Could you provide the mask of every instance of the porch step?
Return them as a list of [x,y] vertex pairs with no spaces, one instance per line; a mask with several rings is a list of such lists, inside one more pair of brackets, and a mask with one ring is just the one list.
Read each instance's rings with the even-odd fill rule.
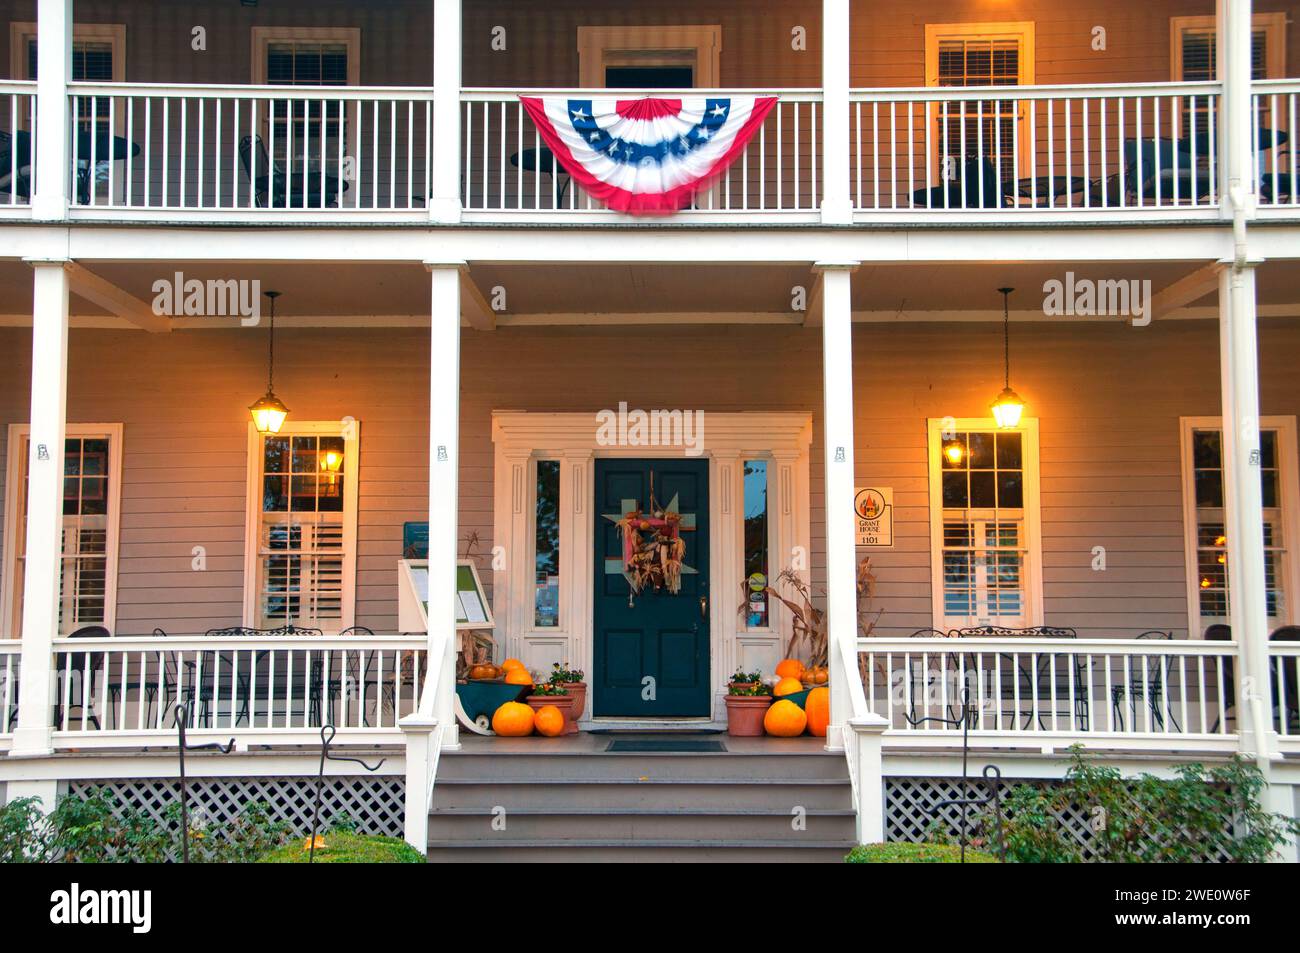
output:
[[532,741],[522,744],[501,739],[476,739],[459,752],[446,752],[440,762],[429,826],[430,862],[629,861],[704,862],[841,861],[852,845],[856,828],[844,756],[825,752],[813,739],[796,739],[797,744],[737,744],[727,739],[728,751],[715,753],[608,752],[608,736]]

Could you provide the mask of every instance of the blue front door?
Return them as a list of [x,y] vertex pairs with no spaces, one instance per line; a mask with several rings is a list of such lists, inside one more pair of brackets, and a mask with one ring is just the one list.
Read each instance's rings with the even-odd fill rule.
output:
[[[595,543],[593,715],[600,717],[630,717],[709,716],[710,633],[708,615],[709,580],[708,465],[706,460],[657,459],[651,460],[597,459],[595,466]],[[651,493],[660,513],[677,513],[680,539],[684,542],[679,592],[647,585],[635,595],[624,573],[624,542],[617,523],[629,513],[638,512],[653,520]],[[647,543],[653,535],[653,524],[640,535]]]

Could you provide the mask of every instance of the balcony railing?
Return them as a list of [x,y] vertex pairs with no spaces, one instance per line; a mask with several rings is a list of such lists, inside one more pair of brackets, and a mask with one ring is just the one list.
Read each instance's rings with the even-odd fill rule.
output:
[[1219,125],[1220,86],[1212,83],[1123,86],[1055,86],[862,90],[851,93],[851,196],[860,219],[905,212],[909,218],[976,212],[1010,215],[1147,213],[1156,210],[1210,210],[1217,207],[1216,131]]
[[34,186],[35,158],[36,86],[34,82],[0,81],[0,209],[29,207]]
[[1094,747],[1176,750],[1233,749],[1236,743],[1235,643],[1186,641],[962,638],[870,639],[859,640],[861,667],[869,709],[887,720],[896,733],[886,739],[900,746],[951,746],[963,730],[953,722],[961,715],[963,690],[970,709],[969,728],[972,745],[985,747],[1062,748],[1078,742]]
[[1253,136],[1252,141],[1255,166],[1259,173],[1258,199],[1261,208],[1295,208],[1300,206],[1300,196],[1297,192],[1300,170],[1300,140],[1296,139],[1298,102],[1300,95],[1300,80],[1289,80],[1256,82],[1253,87]]
[[713,187],[697,194],[691,205],[677,214],[685,219],[760,217],[770,220],[815,219],[820,208],[821,120],[821,92],[809,90],[691,90],[676,92],[661,90],[529,90],[473,89],[462,93],[462,197],[464,209],[480,218],[540,219],[612,216],[605,207],[572,182],[544,143],[520,101],[520,95],[571,97],[589,99],[594,96],[631,97],[647,94],[669,97],[692,95],[776,95],[780,99],[747,147]]
[[201,86],[87,83],[70,86],[69,116],[76,134],[72,135],[73,213],[102,210],[114,217],[126,212],[268,215],[287,217],[324,214],[342,218],[424,211],[430,182],[432,99],[430,90],[365,87]]
[[188,707],[188,732],[236,735],[247,742],[304,743],[317,738],[321,725],[334,724],[341,740],[396,743],[401,739],[397,720],[416,709],[424,677],[427,641],[423,638],[371,636],[325,637],[297,636],[237,637],[56,639],[54,656],[52,721],[56,746],[93,747],[173,743],[176,735],[174,707],[179,701]]

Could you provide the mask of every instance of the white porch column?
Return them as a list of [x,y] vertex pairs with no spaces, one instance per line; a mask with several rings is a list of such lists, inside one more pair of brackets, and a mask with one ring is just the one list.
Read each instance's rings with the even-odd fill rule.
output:
[[823,170],[823,199],[821,212],[823,224],[851,224],[852,208],[849,182],[850,170],[850,112],[849,91],[851,83],[850,50],[850,0],[822,0]]
[[818,262],[815,266],[822,282],[823,324],[823,425],[829,662],[831,698],[827,748],[839,748],[843,743],[840,731],[851,715],[846,689],[848,679],[858,677],[858,673],[846,671],[837,645],[857,643],[856,552],[851,518],[855,491],[853,397],[853,373],[850,281],[858,262]]
[[454,713],[455,661],[458,640],[455,626],[456,572],[458,549],[459,350],[460,344],[460,271],[467,266],[462,262],[426,262],[431,274],[432,299],[431,318],[429,512],[429,593],[428,610],[430,654],[441,651],[442,665],[434,708],[444,748],[458,746],[458,731]]
[[462,21],[461,0],[432,0],[434,16],[433,57],[433,136],[430,191],[428,206],[431,222],[454,224],[460,221],[461,206],[460,189],[461,135],[460,108],[462,41]]
[[52,752],[51,717],[53,700],[52,641],[57,632],[61,553],[68,324],[69,283],[64,261],[31,261],[34,273],[33,331],[26,543],[23,588],[22,639],[19,709],[12,754],[42,754]]
[[70,129],[67,87],[71,77],[73,0],[38,0],[37,13],[37,118],[35,134],[35,158],[32,206],[34,219],[56,221],[65,219],[69,202],[70,154]]

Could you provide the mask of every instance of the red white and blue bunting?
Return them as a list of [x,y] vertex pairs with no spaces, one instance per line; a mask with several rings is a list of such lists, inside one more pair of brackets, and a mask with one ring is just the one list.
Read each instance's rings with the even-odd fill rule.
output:
[[777,101],[776,97],[734,96],[691,96],[679,99],[644,98],[625,101],[611,98],[519,97],[556,160],[582,189],[612,210],[634,214],[669,214],[689,206],[693,195],[706,188],[738,158]]

